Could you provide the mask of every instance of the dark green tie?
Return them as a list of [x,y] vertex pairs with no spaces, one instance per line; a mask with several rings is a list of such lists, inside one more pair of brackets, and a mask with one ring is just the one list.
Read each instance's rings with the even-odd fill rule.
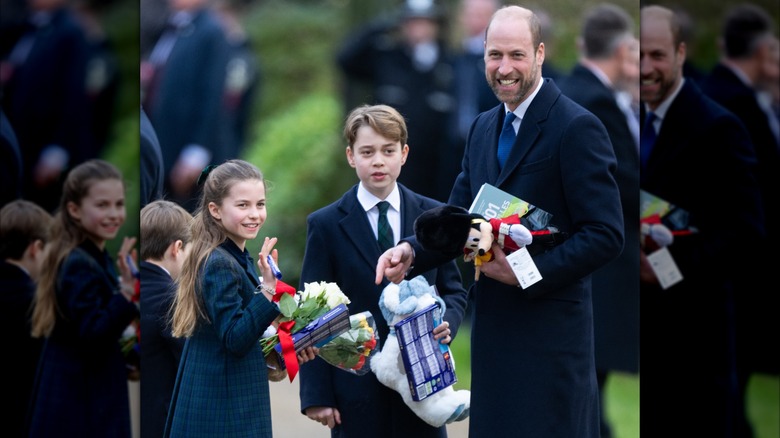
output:
[[378,228],[378,241],[381,251],[383,252],[394,246],[393,231],[387,219],[387,211],[390,205],[387,201],[382,201],[376,204],[379,211]]

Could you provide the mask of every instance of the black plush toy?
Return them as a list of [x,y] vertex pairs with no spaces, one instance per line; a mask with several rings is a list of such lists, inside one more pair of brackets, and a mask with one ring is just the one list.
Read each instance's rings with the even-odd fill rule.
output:
[[490,248],[495,240],[505,252],[510,253],[522,247],[533,243],[555,245],[566,236],[555,227],[549,226],[539,230],[530,230],[521,223],[521,218],[516,214],[503,218],[494,218],[488,219],[458,206],[447,204],[422,212],[415,222],[414,229],[417,240],[426,250],[438,251],[452,257],[457,257],[460,253],[464,253],[464,261],[475,261],[475,280],[479,279],[480,265],[493,259],[493,254]]

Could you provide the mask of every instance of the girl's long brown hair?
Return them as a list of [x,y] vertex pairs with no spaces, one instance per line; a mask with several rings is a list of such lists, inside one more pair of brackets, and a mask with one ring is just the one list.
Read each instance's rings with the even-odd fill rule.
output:
[[208,210],[209,202],[220,206],[229,193],[230,189],[235,183],[248,180],[265,181],[261,172],[256,166],[242,160],[230,160],[213,169],[205,179],[198,207],[192,222],[192,248],[184,262],[172,308],[172,333],[174,337],[189,337],[194,333],[199,319],[210,322],[204,310],[200,291],[200,275],[199,271],[209,254],[226,239],[227,235],[221,223],[214,219]]
[[113,165],[105,160],[94,159],[85,162],[73,168],[69,173],[63,185],[63,190],[57,212],[54,218],[51,234],[52,240],[47,249],[44,262],[33,303],[32,324],[32,336],[37,338],[50,336],[54,328],[56,320],[56,314],[60,312],[57,305],[56,289],[55,285],[59,268],[66,256],[77,246],[87,238],[87,234],[79,222],[70,216],[67,210],[68,203],[80,204],[83,198],[87,196],[92,185],[100,181],[115,179],[123,182],[123,177],[120,171]]

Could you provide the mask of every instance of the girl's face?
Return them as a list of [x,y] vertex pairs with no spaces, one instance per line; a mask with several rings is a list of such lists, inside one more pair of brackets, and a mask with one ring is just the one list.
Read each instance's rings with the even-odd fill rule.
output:
[[368,191],[380,199],[384,199],[390,194],[407,158],[409,149],[408,145],[401,145],[399,141],[393,141],[381,135],[368,125],[364,125],[358,129],[353,146],[346,148],[346,154],[350,166],[356,169],[357,176]]
[[100,249],[104,248],[106,241],[115,238],[126,217],[124,183],[116,179],[107,179],[93,182],[86,195],[79,204],[72,202],[67,202],[67,210],[69,215],[81,224],[89,239],[95,243]]
[[265,183],[260,180],[248,180],[237,182],[231,187],[227,197],[218,205],[212,202],[208,204],[209,213],[222,224],[229,238],[234,241],[239,248],[243,250],[247,240],[255,239],[267,216],[265,192]]

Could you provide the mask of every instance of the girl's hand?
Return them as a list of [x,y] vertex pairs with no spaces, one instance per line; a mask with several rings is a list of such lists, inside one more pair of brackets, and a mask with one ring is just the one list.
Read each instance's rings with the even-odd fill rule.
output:
[[117,256],[117,263],[120,273],[120,288],[122,293],[129,302],[135,294],[135,284],[138,279],[137,251],[134,247],[137,239],[134,237],[124,237],[123,241]]
[[277,279],[267,261],[267,256],[270,255],[278,267],[278,252],[274,247],[278,239],[275,237],[271,238],[265,237],[259,256],[257,264],[261,274],[263,285],[268,287],[272,290],[276,290]]

